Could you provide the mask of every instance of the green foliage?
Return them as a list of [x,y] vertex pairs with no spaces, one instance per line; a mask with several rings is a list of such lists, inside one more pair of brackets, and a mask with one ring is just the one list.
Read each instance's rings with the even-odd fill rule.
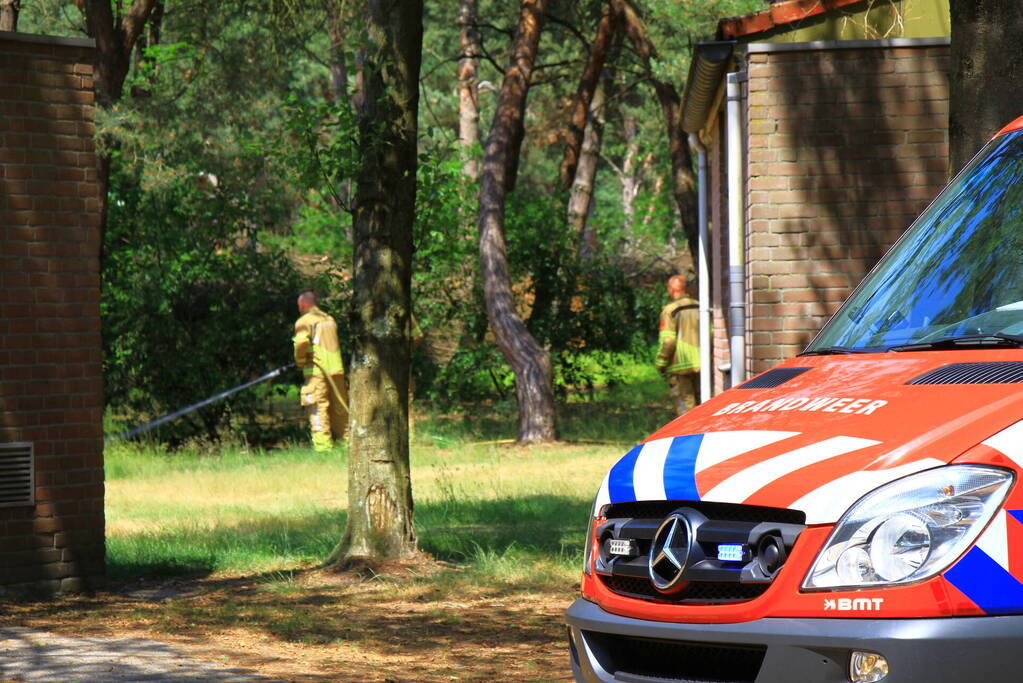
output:
[[[349,293],[345,277],[352,257],[350,207],[360,136],[349,95],[356,90],[357,55],[368,39],[354,4],[336,0],[198,1],[165,0],[161,24],[144,32],[120,104],[97,115],[100,149],[111,154],[114,168],[106,241],[103,303],[108,401],[120,414],[141,419],[190,404],[288,361],[295,289],[316,286],[346,336]],[[526,325],[551,352],[559,396],[593,397],[629,376],[626,368],[649,363],[664,272],[676,268],[681,234],[671,192],[663,114],[628,40],[617,41],[607,62],[604,139],[588,226],[595,248],[580,256],[581,238],[565,226],[566,193],[556,189],[567,106],[574,94],[604,0],[553,1],[532,84],[518,182],[506,208],[506,235],[515,291]],[[429,340],[414,356],[418,395],[453,403],[490,400],[506,406],[514,400],[513,378],[490,336],[477,272],[476,187],[463,176],[457,140],[458,3],[427,3],[424,12],[424,59],[421,75],[419,159],[413,288],[415,313]],[[642,0],[636,4],[658,49],[657,74],[680,87],[688,70],[690,43],[711,37],[717,17],[760,9],[763,0]],[[479,0],[479,30],[484,56],[479,65],[480,131],[486,138],[517,18],[517,3]],[[83,37],[85,18],[70,0],[36,0],[23,6],[20,28],[32,32]],[[159,434],[173,440],[215,434],[266,396],[264,392],[245,392]],[[630,206],[623,202],[623,189],[634,180],[637,190]]]
[[[295,295],[304,282],[281,252],[266,248],[252,238],[254,221],[271,219],[272,213],[256,211],[227,189],[210,187],[199,174],[146,191],[123,172],[114,177],[104,256],[105,270],[103,301],[106,392],[109,405],[141,415],[155,415],[174,410],[231,387],[290,361],[288,339]],[[214,438],[222,421],[232,413],[253,407],[254,393],[242,392],[197,413],[198,422],[187,418],[176,432],[179,437],[198,429]],[[259,198],[248,197],[252,204],[260,204]]]

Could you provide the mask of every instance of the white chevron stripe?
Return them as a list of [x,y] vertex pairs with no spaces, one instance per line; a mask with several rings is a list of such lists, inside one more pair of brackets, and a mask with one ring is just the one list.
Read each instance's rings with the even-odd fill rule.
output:
[[799,434],[798,432],[746,430],[735,431],[713,432],[704,434],[700,446],[695,469],[698,472],[742,454]]
[[633,472],[633,484],[636,500],[665,500],[664,474],[665,462],[674,438],[664,438],[645,443],[637,458]]
[[602,506],[610,503],[609,488],[609,481],[610,471],[605,476],[599,489],[594,504],[593,515],[595,516]]
[[879,441],[843,436],[838,436],[785,453],[744,469],[720,483],[701,497],[702,500],[741,503],[762,488],[799,469],[834,457],[880,443]]
[[1019,421],[985,440],[982,443],[1001,452],[1009,458],[1018,466],[1023,467],[1023,421]]
[[806,524],[832,523],[837,521],[852,504],[871,491],[891,481],[913,473],[946,464],[940,460],[928,458],[889,469],[857,471],[838,478],[827,483],[802,497],[789,507],[806,512]]
[[1007,517],[1008,513],[1003,510],[994,516],[990,524],[977,541],[976,545],[1008,572],[1009,570],[1008,541],[1007,534]]

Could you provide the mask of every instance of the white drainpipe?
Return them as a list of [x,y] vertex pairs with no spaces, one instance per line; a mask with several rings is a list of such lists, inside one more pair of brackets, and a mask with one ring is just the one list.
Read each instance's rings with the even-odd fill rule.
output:
[[699,399],[701,403],[711,399],[712,360],[709,257],[708,222],[707,199],[708,195],[707,178],[707,150],[696,134],[689,134],[689,145],[696,150],[698,157],[698,182],[697,186],[698,200],[698,251],[697,255],[698,273],[700,376]]
[[745,71],[727,74],[727,104],[726,113],[728,197],[729,260],[730,305],[728,322],[730,341],[730,384],[734,387],[744,382],[746,361],[745,346],[746,325],[745,314],[745,269],[744,256],[745,196],[744,177],[742,123],[743,109],[742,84],[746,79]]

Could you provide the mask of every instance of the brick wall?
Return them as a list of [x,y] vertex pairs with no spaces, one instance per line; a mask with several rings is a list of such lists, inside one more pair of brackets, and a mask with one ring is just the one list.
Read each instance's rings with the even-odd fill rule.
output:
[[948,46],[927,44],[916,47],[876,47],[755,53],[748,56],[748,142],[747,157],[748,371],[756,374],[799,352],[947,180]]
[[0,41],[0,260],[0,442],[32,442],[35,456],[34,506],[0,507],[0,585],[30,585],[53,591],[76,590],[104,571],[104,545],[101,352],[99,306],[99,203],[95,169],[91,42],[4,33]]

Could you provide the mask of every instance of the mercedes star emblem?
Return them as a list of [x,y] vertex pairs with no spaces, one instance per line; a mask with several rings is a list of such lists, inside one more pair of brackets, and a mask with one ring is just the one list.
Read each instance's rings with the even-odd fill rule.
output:
[[675,512],[668,516],[661,524],[654,536],[648,558],[648,573],[653,586],[661,592],[668,593],[678,589],[689,555],[691,535],[691,528],[688,520],[683,513]]

